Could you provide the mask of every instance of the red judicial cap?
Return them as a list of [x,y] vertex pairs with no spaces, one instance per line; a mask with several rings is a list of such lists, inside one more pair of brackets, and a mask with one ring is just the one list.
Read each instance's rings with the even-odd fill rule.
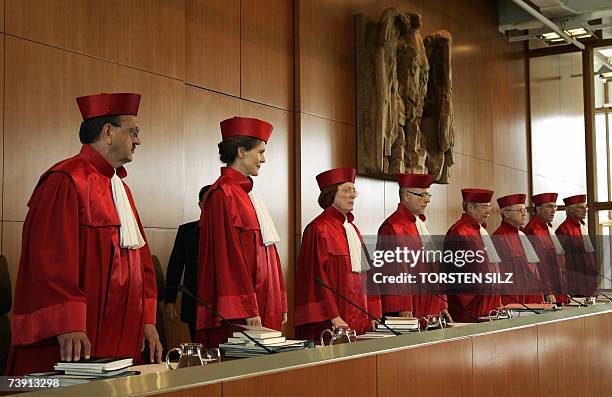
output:
[[464,203],[465,202],[489,203],[494,193],[493,191],[484,189],[466,188],[461,190]]
[[525,203],[526,195],[524,194],[512,194],[514,195],[509,195],[501,197],[497,199],[497,202],[500,208],[504,208],[512,205],[519,204],[523,204]]
[[248,136],[262,140],[267,143],[272,133],[273,126],[268,122],[254,118],[240,117],[235,116],[229,119],[224,120],[220,123],[222,139],[238,136]]
[[586,203],[587,201],[587,196],[585,195],[575,195],[573,196],[567,197],[563,199],[564,202],[566,206],[573,205],[573,204]]
[[352,182],[354,183],[356,175],[356,169],[352,168],[336,168],[321,173],[316,176],[316,179],[320,189],[321,190],[330,185],[348,182]]
[[397,174],[397,178],[399,186],[403,188],[407,187],[418,188],[429,188],[435,178],[431,175],[425,174],[418,174],[404,173],[402,174]]
[[138,111],[141,95],[133,93],[101,93],[93,95],[85,96],[75,98],[78,106],[84,120],[96,117],[109,116],[132,115],[136,116]]
[[557,193],[543,193],[536,195],[532,196],[532,200],[533,204],[537,206],[546,203],[552,202],[556,202],[558,195]]

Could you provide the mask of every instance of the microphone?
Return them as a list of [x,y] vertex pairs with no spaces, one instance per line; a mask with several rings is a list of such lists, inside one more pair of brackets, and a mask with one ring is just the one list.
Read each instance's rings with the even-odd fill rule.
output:
[[[612,279],[609,278],[601,273],[596,269],[592,269],[596,272],[595,273],[607,280],[612,281]],[[611,302],[612,302],[612,298],[611,298],[602,292],[598,289],[598,294],[600,294],[610,301]]]
[[217,311],[202,301],[199,297],[194,294],[187,288],[182,284],[177,287],[182,293],[190,297],[196,301],[204,307],[211,313],[217,317],[221,319],[222,323],[226,324],[232,327],[237,328],[239,332],[259,347],[265,350],[269,354],[273,354],[278,353],[258,341],[254,338],[249,335],[242,329],[246,328],[242,325],[234,323],[228,320]]
[[317,276],[315,279],[315,283],[322,287],[327,289],[334,293],[334,294],[342,299],[365,314],[370,318],[374,320],[379,324],[381,324],[396,336],[401,335],[401,333],[391,328],[379,319],[375,317],[367,311],[344,296],[336,290],[324,283],[321,278]]

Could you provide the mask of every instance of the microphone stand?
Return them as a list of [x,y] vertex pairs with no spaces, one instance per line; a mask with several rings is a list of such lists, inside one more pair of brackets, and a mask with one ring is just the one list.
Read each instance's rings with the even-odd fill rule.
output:
[[204,307],[211,313],[221,319],[224,324],[237,328],[239,332],[256,345],[264,350],[268,354],[273,354],[278,353],[258,341],[254,338],[247,334],[244,330],[244,326],[234,323],[228,320],[217,311],[205,303],[197,296],[190,291],[182,284],[177,287],[182,293],[190,297],[196,301]]
[[342,299],[365,314],[370,318],[377,322],[377,323],[382,325],[386,328],[396,336],[401,335],[401,333],[391,328],[386,324],[379,319],[375,317],[367,311],[356,304],[331,287],[324,283],[320,277],[315,277],[315,283],[320,286],[329,290]]

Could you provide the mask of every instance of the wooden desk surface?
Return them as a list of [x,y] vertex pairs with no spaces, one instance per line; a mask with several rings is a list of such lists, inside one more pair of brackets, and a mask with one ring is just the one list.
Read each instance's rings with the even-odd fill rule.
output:
[[[536,315],[476,324],[348,344],[270,355],[172,371],[167,371],[102,381],[55,390],[46,390],[23,394],[37,397],[62,395],[67,397],[88,396],[140,396],[151,395],[174,396],[208,395],[223,396],[243,395],[248,390],[251,396],[277,397],[291,385],[291,395],[344,395],[382,396],[401,395],[414,389],[413,382],[419,382],[428,371],[457,369],[459,375],[444,384],[441,376],[422,383],[423,390],[432,389],[432,395],[480,396],[495,391],[497,397],[516,395],[537,395],[538,386],[541,395],[585,395],[584,386],[575,394],[564,393],[562,388],[576,389],[575,382],[568,376],[572,361],[594,373],[604,374],[612,364],[612,355],[608,355],[612,345],[612,303],[585,308],[577,308]],[[536,393],[508,394],[512,378],[499,383],[500,376],[509,376],[502,369],[524,376],[526,392],[535,388]],[[605,380],[585,387],[602,392],[612,392],[609,376],[602,376]],[[595,335],[597,340],[586,342],[584,335]],[[341,385],[336,374],[352,374],[349,378],[340,375]],[[441,393],[444,387],[448,387],[448,393]],[[338,394],[337,387],[343,387],[342,393]],[[472,382],[477,375],[479,380]]]

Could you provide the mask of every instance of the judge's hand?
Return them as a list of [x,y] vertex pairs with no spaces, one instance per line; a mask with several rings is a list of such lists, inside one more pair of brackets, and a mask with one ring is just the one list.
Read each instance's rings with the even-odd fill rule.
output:
[[151,363],[161,363],[162,356],[162,352],[163,348],[160,341],[158,333],[154,324],[144,324],[144,338],[143,345],[141,351],[144,350],[144,341],[148,341],[149,351],[149,358]]
[[371,320],[371,329],[372,331],[376,331],[377,327],[377,326],[379,323],[379,322],[375,320]]
[[282,325],[285,325],[287,322],[288,321],[287,312],[283,312],[282,315]]
[[348,327],[348,325],[342,318],[338,316],[338,317],[332,319],[331,322],[333,326],[337,326]]
[[178,316],[175,303],[166,303],[164,307],[164,311],[166,318],[167,318],[171,321],[175,321],[178,317]]
[[445,309],[446,310],[442,310],[441,314],[446,318],[447,323],[452,323],[453,321],[453,320],[449,312]]
[[545,296],[545,302],[550,304],[555,303],[556,303],[556,299],[554,295],[552,294]]
[[86,359],[90,359],[91,344],[85,332],[69,332],[57,336],[60,347],[60,355],[62,361],[79,361],[81,354]]
[[261,327],[262,325],[261,318],[260,316],[256,316],[254,317],[246,318],[246,322],[247,326],[256,326]]
[[412,318],[413,316],[412,312],[410,311],[402,311],[400,312],[399,313],[399,317]]

